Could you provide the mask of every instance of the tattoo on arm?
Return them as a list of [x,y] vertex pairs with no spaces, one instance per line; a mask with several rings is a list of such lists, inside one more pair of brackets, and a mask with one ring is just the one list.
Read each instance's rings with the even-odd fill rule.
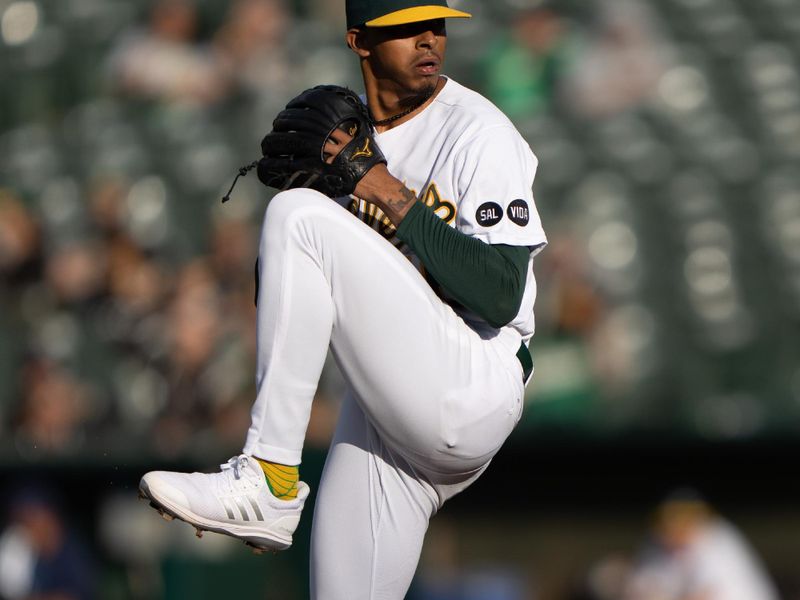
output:
[[412,191],[402,184],[398,191],[399,197],[393,194],[386,198],[385,202],[388,209],[396,214],[404,214],[405,210],[413,204],[416,200],[416,198]]

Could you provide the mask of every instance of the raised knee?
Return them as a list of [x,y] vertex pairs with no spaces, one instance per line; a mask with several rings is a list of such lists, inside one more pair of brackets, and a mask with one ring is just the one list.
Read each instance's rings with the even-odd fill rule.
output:
[[265,225],[277,226],[284,226],[288,221],[297,219],[305,213],[309,213],[318,208],[323,208],[333,201],[322,194],[314,190],[304,188],[284,191],[277,194],[270,201],[265,212]]

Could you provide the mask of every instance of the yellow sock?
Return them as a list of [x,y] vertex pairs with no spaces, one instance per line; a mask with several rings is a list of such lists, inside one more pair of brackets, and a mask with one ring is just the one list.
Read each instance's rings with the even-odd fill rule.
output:
[[256,458],[264,473],[269,489],[275,497],[280,499],[289,500],[296,498],[298,493],[299,471],[299,466],[289,466],[263,460]]

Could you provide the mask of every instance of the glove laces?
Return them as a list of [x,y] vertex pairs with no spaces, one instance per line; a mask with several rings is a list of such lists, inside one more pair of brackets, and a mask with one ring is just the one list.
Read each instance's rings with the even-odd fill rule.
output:
[[246,176],[249,171],[257,167],[259,162],[260,161],[256,160],[249,164],[241,167],[228,192],[222,199],[222,204],[228,201],[240,177]]

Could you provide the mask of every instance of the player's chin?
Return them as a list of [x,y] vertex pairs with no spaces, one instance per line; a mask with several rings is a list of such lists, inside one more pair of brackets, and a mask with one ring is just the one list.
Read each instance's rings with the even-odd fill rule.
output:
[[434,92],[439,81],[440,75],[438,68],[435,72],[426,73],[422,73],[416,70],[410,78],[410,81],[408,87],[417,95],[424,96],[428,96]]

